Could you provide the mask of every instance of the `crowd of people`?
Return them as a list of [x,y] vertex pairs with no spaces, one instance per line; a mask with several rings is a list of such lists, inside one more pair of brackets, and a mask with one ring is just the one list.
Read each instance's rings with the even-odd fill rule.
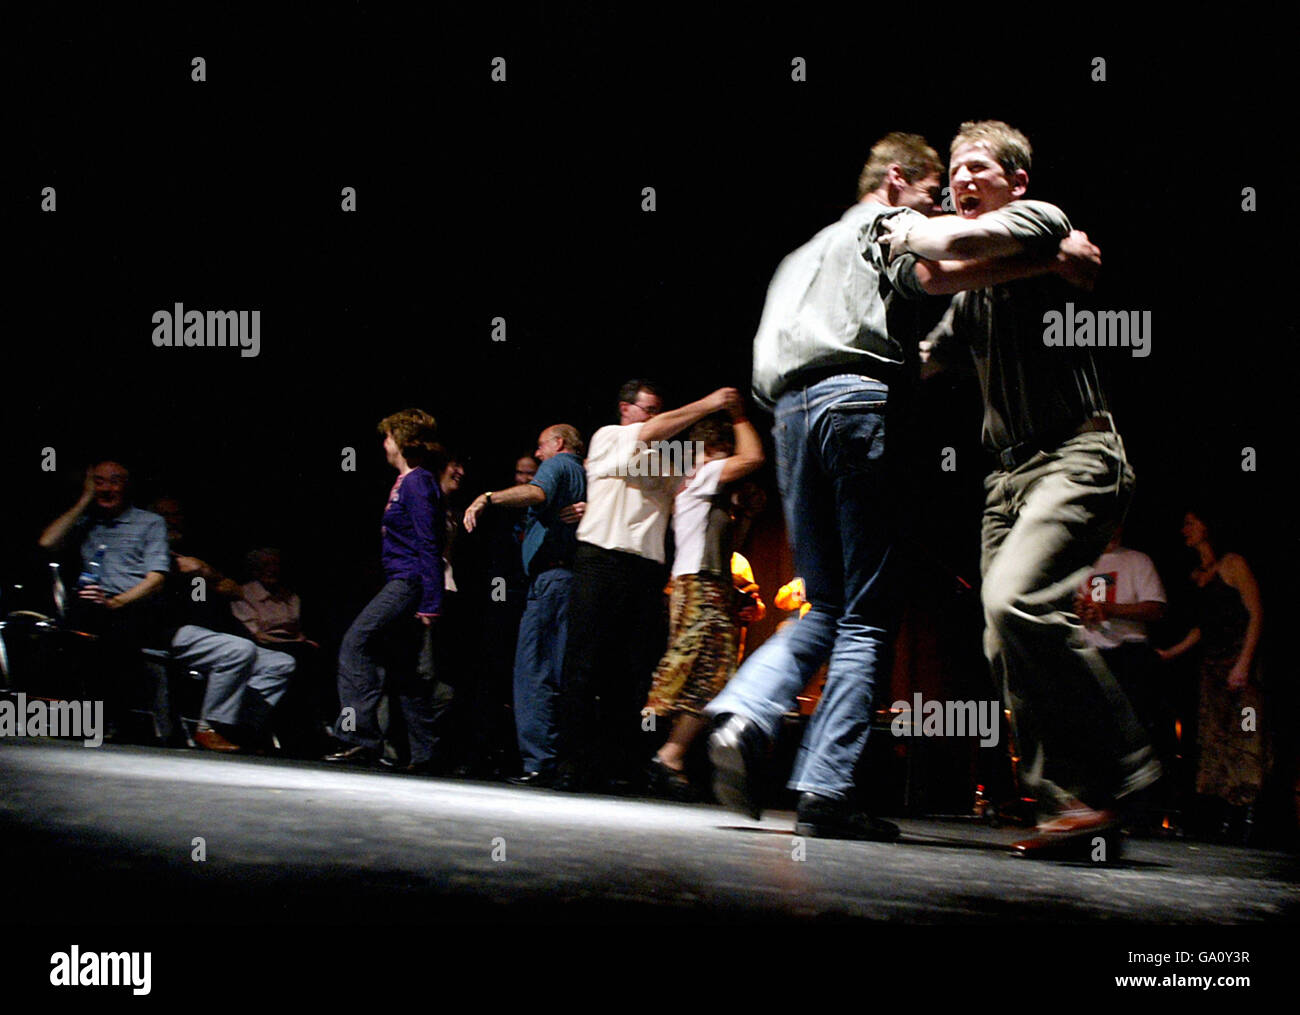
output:
[[[983,444],[990,456],[981,564],[986,654],[1012,723],[1020,788],[1039,808],[1037,829],[1014,847],[1024,857],[1074,857],[1101,838],[1114,845],[1127,808],[1156,784],[1177,750],[1151,689],[1160,681],[1146,626],[1164,617],[1166,593],[1149,559],[1117,543],[1135,480],[1091,349],[1045,344],[1044,314],[1093,284],[1101,253],[1056,205],[1028,199],[1030,142],[1006,123],[963,124],[948,168],[956,215],[937,214],[943,163],[922,137],[892,133],[873,146],[854,207],[783,261],[772,280],[754,346],[753,397],[772,414],[775,467],[794,564],[804,590],[802,614],[739,663],[748,596],[734,576],[735,527],[747,516],[740,483],[764,464],[763,440],[733,387],[669,410],[656,383],[632,379],[610,400],[618,418],[589,437],[560,422],[541,430],[534,454],[515,461],[515,484],[476,495],[458,517],[447,505],[465,470],[440,444],[434,416],[415,408],[388,415],[376,428],[395,478],[383,510],[380,554],[385,581],[343,634],[335,668],[302,631],[300,597],[282,585],[280,554],[266,547],[250,552],[243,584],[219,574],[187,545],[182,505],[165,497],[146,511],[130,505],[122,463],[103,460],[88,470],[81,498],[41,534],[42,547],[78,546],[83,567],[68,618],[128,663],[150,648],[207,677],[193,742],[216,752],[263,748],[296,683],[304,744],[327,726],[326,761],[429,773],[445,771],[454,693],[448,681],[446,642],[454,636],[452,540],[493,538],[502,549],[500,599],[524,600],[504,639],[513,655],[509,699],[520,766],[513,782],[570,791],[637,788],[682,801],[707,795],[687,774],[692,745],[706,742],[714,795],[723,805],[758,818],[768,762],[784,716],[824,664],[827,678],[790,774],[800,835],[891,841],[899,828],[861,809],[853,792],[900,610],[904,402],[917,373],[973,364],[984,401]],[[1183,536],[1197,555],[1198,618],[1185,639],[1158,652],[1167,661],[1197,648],[1202,671],[1198,792],[1223,798],[1227,822],[1247,827],[1268,767],[1266,711],[1259,699],[1260,594],[1244,559],[1220,552],[1202,515],[1188,513]],[[501,738],[491,692],[478,688],[458,713],[469,757],[481,760]]]

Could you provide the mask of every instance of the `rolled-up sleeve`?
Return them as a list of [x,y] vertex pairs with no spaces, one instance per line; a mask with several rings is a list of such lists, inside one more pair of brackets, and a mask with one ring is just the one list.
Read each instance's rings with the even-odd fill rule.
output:
[[1070,232],[1072,227],[1068,218],[1061,209],[1047,202],[1031,200],[1017,200],[982,216],[981,221],[991,220],[1006,227],[1010,235],[1022,242],[1027,253],[1037,256],[1049,254],[1056,250],[1060,240]]
[[930,297],[916,277],[916,255],[908,253],[890,260],[886,249],[880,242],[881,233],[905,227],[908,217],[918,222],[924,222],[926,217],[911,209],[900,208],[872,219],[864,238],[863,256],[869,260],[897,292],[910,299],[924,299]]

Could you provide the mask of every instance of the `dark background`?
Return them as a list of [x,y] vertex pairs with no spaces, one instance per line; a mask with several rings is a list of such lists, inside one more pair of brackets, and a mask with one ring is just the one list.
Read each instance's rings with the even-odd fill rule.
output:
[[[793,13],[706,15],[535,4],[474,15],[382,10],[365,4],[277,21],[256,13],[137,15],[62,13],[10,25],[2,74],[7,118],[0,214],[7,256],[3,370],[4,566],[11,576],[30,566],[39,529],[76,498],[85,464],[111,454],[134,469],[137,504],[166,489],[188,502],[194,550],[237,576],[244,550],[280,544],[317,636],[335,639],[378,582],[379,514],[391,480],[374,427],[379,418],[410,405],[434,412],[447,442],[469,459],[464,495],[509,484],[513,462],[550,422],[570,421],[586,434],[615,419],[615,391],[628,376],[660,378],[673,406],[727,383],[748,390],[750,345],[769,277],[783,255],[843,213],[872,142],[890,129],[924,133],[943,156],[962,119],[1001,118],[1024,130],[1036,148],[1029,195],[1060,204],[1104,251],[1097,307],[1153,312],[1152,355],[1102,350],[1117,417],[1140,482],[1126,542],[1154,555],[1171,587],[1192,566],[1177,533],[1188,497],[1208,493],[1228,510],[1231,538],[1262,579],[1269,625],[1278,633],[1289,613],[1296,540],[1290,505],[1296,333],[1287,275],[1294,216],[1280,184],[1294,160],[1284,40],[1266,27],[1147,29],[1095,12],[1079,24],[999,9],[890,25],[863,8],[847,19]],[[981,477],[977,396],[970,386],[944,379],[925,388],[924,444],[958,448],[958,471],[939,473],[937,451],[917,466],[928,494],[923,519],[938,567],[975,581]],[[153,348],[151,315],[180,301],[189,309],[261,309],[261,351]],[[787,576],[760,552],[753,561],[767,601]],[[57,187],[57,213],[39,211],[42,187]],[[339,210],[343,186],[357,188],[357,213]],[[1242,212],[1242,187],[1257,188],[1259,212]],[[493,57],[507,58],[507,82],[490,80]],[[807,59],[807,82],[790,80],[794,56]],[[192,57],[207,59],[207,81],[191,81]],[[58,471],[41,471],[42,448],[56,448]],[[340,470],[342,448],[357,449],[357,471]],[[657,211],[640,210],[644,186],[656,188]],[[1242,472],[1243,447],[1257,450],[1257,472]],[[496,316],[507,319],[507,342],[490,340]],[[1106,58],[1106,82],[1090,80],[1095,56]],[[779,527],[779,500],[773,495],[764,527]]]

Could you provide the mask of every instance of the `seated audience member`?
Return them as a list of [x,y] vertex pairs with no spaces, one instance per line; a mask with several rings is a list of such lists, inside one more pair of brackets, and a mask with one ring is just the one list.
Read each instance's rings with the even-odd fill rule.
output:
[[98,635],[97,650],[88,664],[117,676],[94,691],[105,696],[111,721],[115,722],[128,707],[143,705],[156,714],[162,734],[167,735],[166,687],[156,686],[147,692],[136,686],[146,672],[140,649],[165,646],[160,594],[171,566],[165,521],[157,514],[134,507],[128,497],[130,477],[125,465],[107,458],[87,469],[81,494],[74,505],[48,525],[39,538],[39,546],[53,553],[70,544],[79,547],[80,578],[68,588],[67,621],[71,627]]
[[230,604],[231,611],[258,644],[292,656],[297,664],[296,674],[281,707],[284,714],[278,728],[282,745],[289,754],[318,758],[325,745],[321,742],[328,719],[337,714],[338,703],[333,679],[323,679],[319,643],[304,636],[301,625],[301,600],[298,594],[285,586],[282,580],[282,555],[278,549],[264,548],[251,551],[246,558],[246,568],[251,580],[241,586],[241,597]]
[[156,638],[157,597],[170,567],[165,522],[159,515],[132,506],[128,500],[129,472],[118,461],[104,460],[88,469],[80,499],[67,511],[49,524],[40,537],[40,547],[50,551],[60,550],[70,537],[79,545],[82,580],[78,580],[75,599],[71,605],[76,624],[95,633],[114,633],[125,641],[134,641],[137,645],[151,644]]
[[305,637],[301,629],[301,601],[299,595],[281,584],[282,556],[277,548],[261,548],[250,552],[246,558],[246,567],[251,579],[240,587],[240,597],[231,603],[232,614],[243,624],[252,638],[262,645],[305,644],[318,647],[317,643]]
[[174,567],[164,590],[171,655],[178,662],[207,676],[194,742],[203,749],[226,753],[263,746],[269,738],[272,711],[284,695],[296,666],[293,656],[261,647],[234,631],[229,604],[241,595],[241,587],[189,551],[183,505],[174,497],[161,497],[152,506],[165,519]]

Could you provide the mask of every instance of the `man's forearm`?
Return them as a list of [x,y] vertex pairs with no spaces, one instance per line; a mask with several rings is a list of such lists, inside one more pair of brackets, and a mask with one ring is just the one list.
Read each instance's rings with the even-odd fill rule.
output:
[[110,598],[113,607],[121,607],[146,598],[156,593],[163,585],[165,581],[165,575],[159,572],[149,572],[143,580],[131,588]]
[[1057,255],[1034,257],[1018,254],[1012,256],[970,261],[946,260],[930,261],[918,260],[915,269],[917,280],[929,295],[950,295],[961,291],[984,288],[1012,281],[1052,273]]
[[495,506],[512,508],[529,506],[546,503],[546,494],[539,486],[529,483],[491,492],[491,504]]
[[719,408],[711,395],[673,410],[659,414],[642,424],[638,439],[647,444],[655,440],[660,440],[670,437],[715,411]]
[[1165,611],[1165,604],[1157,601],[1142,601],[1144,602],[1123,604],[1115,603],[1109,603],[1105,604],[1106,619],[1120,619],[1140,621],[1148,623],[1156,623],[1163,619]]
[[39,545],[45,550],[56,550],[63,542],[71,528],[81,516],[89,505],[89,500],[84,502],[79,500],[73,507],[50,523],[40,536]]
[[909,251],[920,257],[932,261],[1000,258],[1020,253],[1023,248],[1021,241],[1012,236],[1004,224],[978,219],[963,219],[953,216],[941,216],[911,223],[899,243],[891,244],[891,258]]

